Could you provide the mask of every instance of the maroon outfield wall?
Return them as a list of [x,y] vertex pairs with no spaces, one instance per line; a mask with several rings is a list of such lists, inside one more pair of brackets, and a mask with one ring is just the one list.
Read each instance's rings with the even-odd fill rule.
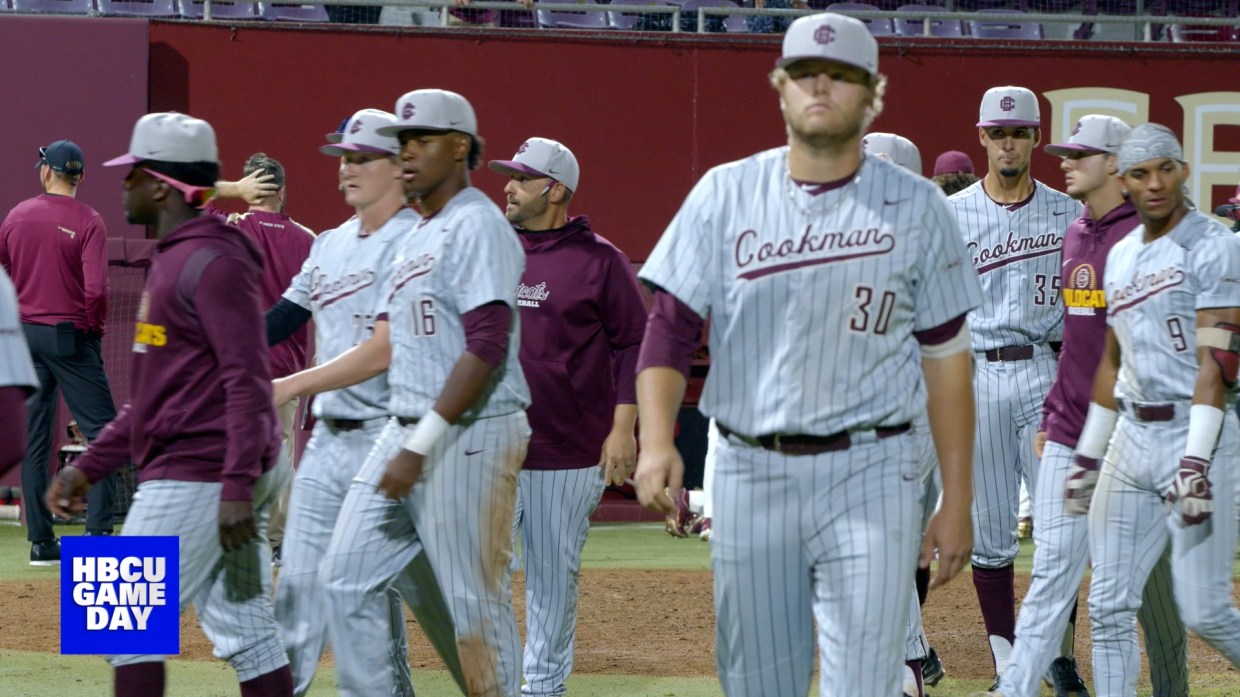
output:
[[[778,53],[778,37],[646,39],[554,33],[463,33],[457,30],[359,31],[157,23],[151,26],[151,107],[179,108],[212,121],[219,128],[227,172],[234,176],[248,153],[261,149],[285,162],[290,172],[290,213],[312,227],[333,226],[349,214],[333,192],[335,164],[315,151],[325,133],[356,108],[390,108],[401,92],[422,87],[440,87],[463,92],[476,108],[489,157],[509,157],[527,135],[559,138],[577,152],[583,168],[581,191],[572,209],[590,215],[598,228],[637,260],[643,259],[697,177],[712,165],[781,143],[783,136],[777,101],[764,79]],[[1240,96],[1228,76],[1238,55],[1156,45],[1157,49],[1083,44],[1031,47],[884,39],[880,67],[891,79],[886,109],[873,129],[901,133],[919,144],[927,172],[937,152],[962,148],[985,166],[975,127],[978,100],[987,87],[1010,83],[1025,85],[1041,94],[1047,136],[1062,137],[1079,114],[1102,109],[1135,121],[1158,120],[1183,133],[1189,124],[1189,160],[1217,173],[1193,186],[1217,206],[1240,180],[1240,126]],[[1038,154],[1034,174],[1057,187],[1063,182],[1051,157]],[[475,183],[498,200],[503,179],[485,170],[475,175]],[[1175,100],[1210,92],[1186,107]]]

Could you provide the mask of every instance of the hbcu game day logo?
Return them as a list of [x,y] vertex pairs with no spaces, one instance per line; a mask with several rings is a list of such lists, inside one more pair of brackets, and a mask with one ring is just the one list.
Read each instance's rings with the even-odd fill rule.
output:
[[96,537],[63,537],[62,543],[61,586],[61,653],[105,655],[128,654],[179,655],[179,557],[177,537],[144,537],[100,536]]

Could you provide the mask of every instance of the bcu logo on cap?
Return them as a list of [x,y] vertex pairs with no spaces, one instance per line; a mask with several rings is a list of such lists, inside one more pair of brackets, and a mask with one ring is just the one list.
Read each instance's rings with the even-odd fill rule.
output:
[[1131,129],[1123,120],[1110,116],[1093,114],[1084,116],[1077,122],[1067,143],[1047,145],[1044,149],[1048,154],[1061,157],[1067,157],[1073,153],[1092,154],[1105,153],[1112,154],[1117,152],[1124,138]]
[[360,152],[390,155],[398,155],[401,150],[400,143],[396,137],[388,135],[381,135],[383,129],[396,123],[397,119],[393,114],[375,109],[364,109],[357,112],[347,120],[342,129],[341,139],[337,143],[320,146],[319,150],[324,154],[334,156],[342,156],[348,152]]
[[179,653],[179,553],[177,537],[100,537],[64,537],[62,542],[61,591],[61,653],[106,655],[129,654],[154,654],[171,655]]
[[489,168],[498,173],[506,175],[522,174],[535,178],[548,177],[563,184],[570,192],[576,192],[579,182],[580,171],[576,157],[565,145],[553,140],[534,136],[525,141],[517,150],[513,160],[493,160],[488,163]]
[[1036,95],[1026,88],[1013,86],[993,87],[984,94],[979,111],[979,121],[976,126],[983,128],[1010,126],[1040,127],[1040,112]]
[[782,55],[776,63],[777,68],[785,68],[792,63],[802,60],[815,59],[835,61],[861,68],[873,75],[878,71],[878,49],[877,42],[863,23],[857,19],[833,13],[819,13],[798,18],[790,25],[784,37]]
[[476,116],[471,104],[461,94],[439,89],[421,89],[404,94],[396,101],[396,112],[399,116],[396,125],[379,128],[379,135],[398,136],[401,131],[419,129],[462,132],[472,136],[477,136],[478,129]]

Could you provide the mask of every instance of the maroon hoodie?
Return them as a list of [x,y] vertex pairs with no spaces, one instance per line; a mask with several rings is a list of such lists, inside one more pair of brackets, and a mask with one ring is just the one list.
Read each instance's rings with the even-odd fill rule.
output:
[[1044,402],[1041,430],[1047,433],[1047,439],[1074,449],[1081,433],[1092,392],[1094,376],[1104,350],[1107,313],[1103,281],[1107,256],[1112,247],[1140,223],[1136,209],[1127,200],[1096,222],[1087,210],[1066,229],[1061,258],[1062,299],[1065,306],[1064,337],[1055,380]]
[[275,464],[279,443],[278,422],[273,408],[261,296],[262,252],[243,232],[208,214],[180,225],[160,241],[149,271],[138,312],[131,375],[132,394],[115,419],[74,463],[93,482],[131,460],[139,469],[139,481],[164,480],[223,483],[222,500],[252,501],[254,482]]
[[591,231],[585,215],[571,218],[563,228],[546,231],[517,230],[526,255],[526,266],[516,296],[521,315],[520,361],[531,391],[532,403],[527,413],[533,431],[524,467],[531,470],[574,469],[598,465],[602,445],[611,429],[616,404],[636,404],[635,367],[645,326],[646,308],[628,258],[607,240]]

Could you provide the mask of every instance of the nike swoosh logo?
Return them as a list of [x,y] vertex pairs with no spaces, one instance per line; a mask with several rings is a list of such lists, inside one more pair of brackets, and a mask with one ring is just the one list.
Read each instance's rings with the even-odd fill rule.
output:
[[460,121],[449,121],[449,124],[453,126],[459,125],[462,122]]
[[902,480],[907,482],[918,481],[922,478],[920,475],[911,475],[905,474],[901,476]]
[[470,456],[478,454],[485,451],[487,449],[480,449],[476,450],[467,450],[464,452],[465,456]]
[[884,198],[884,204],[887,205],[895,205],[902,202],[905,199],[898,199],[893,201],[889,201]]
[[1055,216],[1059,216],[1066,215],[1068,211],[1054,211],[1053,214]]

